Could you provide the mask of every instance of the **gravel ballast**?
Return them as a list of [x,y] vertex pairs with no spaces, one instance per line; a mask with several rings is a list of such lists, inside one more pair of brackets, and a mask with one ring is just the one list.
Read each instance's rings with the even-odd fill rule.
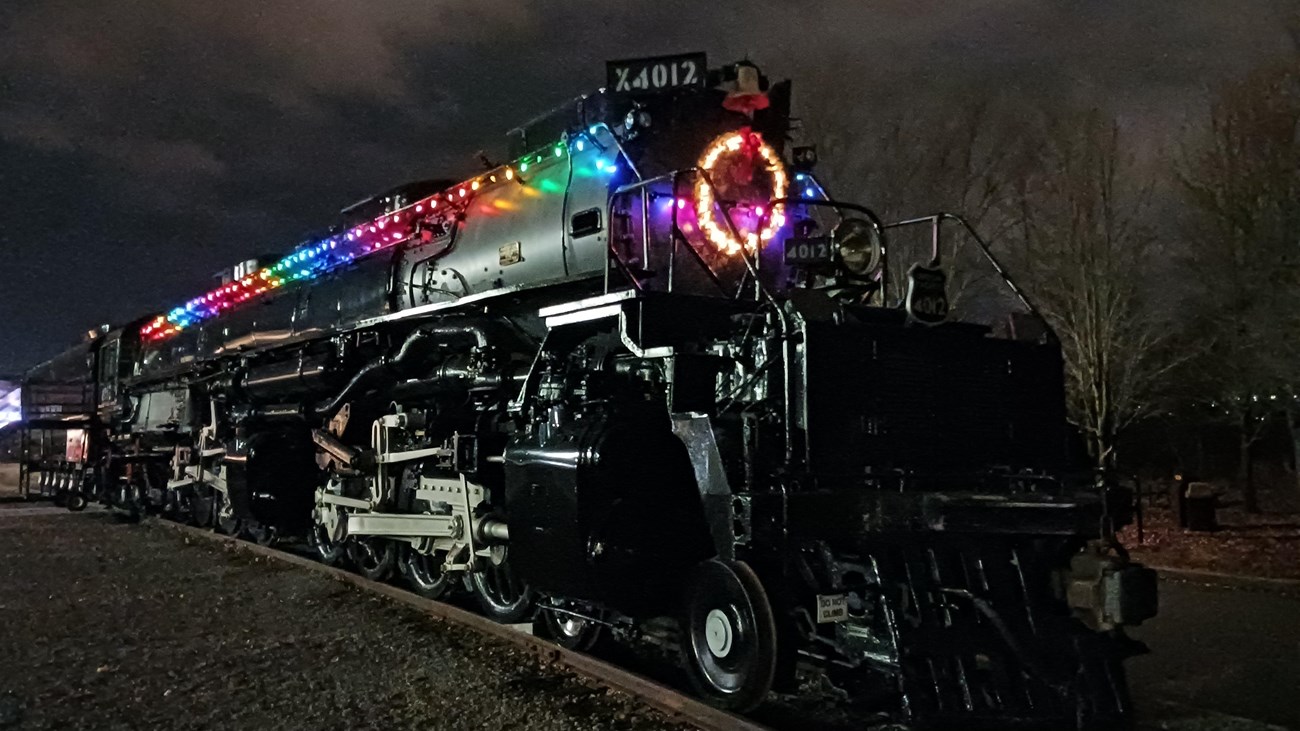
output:
[[627,729],[685,728],[626,695],[600,687],[513,647],[302,569],[187,537],[160,526],[122,524],[107,513],[0,517],[0,729],[130,728],[205,729]]
[[[431,617],[397,602],[278,558],[267,558],[202,537],[191,537],[163,523],[123,524],[101,508],[74,515],[45,501],[19,499],[0,468],[0,729],[395,729],[686,729],[626,694],[595,685],[510,644]],[[1171,731],[1275,731],[1281,727],[1222,714],[1203,689],[1196,694],[1208,708],[1196,708],[1162,696],[1180,696],[1187,654],[1170,651],[1187,637],[1219,635],[1223,620],[1210,618],[1197,625],[1195,608],[1206,596],[1171,592],[1161,618],[1138,632],[1156,651],[1130,665],[1141,713],[1138,728]],[[777,731],[857,731],[893,727],[867,709],[853,709],[815,673],[805,673],[801,696],[773,696],[753,717]],[[639,642],[606,658],[673,686],[681,683],[663,648]],[[1223,668],[1251,666],[1260,649],[1250,642],[1234,642],[1240,652],[1219,654]],[[1273,637],[1286,622],[1281,616],[1261,624],[1259,637]],[[1232,711],[1255,716],[1250,698],[1261,691],[1241,692],[1245,706]],[[1260,603],[1262,595],[1248,592],[1237,603]],[[1242,679],[1227,677],[1224,686],[1243,686]]]

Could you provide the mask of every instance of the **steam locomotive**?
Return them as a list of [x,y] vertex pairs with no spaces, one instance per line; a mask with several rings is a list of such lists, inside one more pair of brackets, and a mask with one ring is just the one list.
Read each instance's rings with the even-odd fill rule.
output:
[[[1034,310],[964,220],[945,214],[885,225],[867,207],[831,199],[813,173],[815,149],[790,147],[790,82],[772,82],[748,61],[709,70],[702,53],[609,63],[609,84],[511,132],[512,159],[464,181],[434,180],[401,186],[346,209],[332,228],[271,262],[247,262],[227,272],[219,286],[164,313],[93,332],[84,344],[29,373],[24,391],[29,426],[78,430],[86,442],[73,462],[35,467],[74,509],[100,498],[128,517],[153,512],[257,540],[303,539],[325,563],[344,562],[376,580],[399,575],[425,597],[471,591],[487,615],[505,623],[532,619],[536,632],[579,650],[666,616],[677,621],[684,668],[701,697],[743,712],[793,685],[796,665],[813,662],[857,698],[918,726],[1031,724],[1112,727],[1132,715],[1121,661],[1142,648],[1122,630],[1155,614],[1154,576],[1128,560],[1114,533],[1129,520],[1130,495],[1104,482],[1071,479],[1060,349],[1049,330],[975,321],[1000,306]],[[969,238],[1006,292],[960,307],[949,301],[938,241],[954,229]],[[916,262],[900,262],[885,238],[914,225],[933,233],[934,248]]]

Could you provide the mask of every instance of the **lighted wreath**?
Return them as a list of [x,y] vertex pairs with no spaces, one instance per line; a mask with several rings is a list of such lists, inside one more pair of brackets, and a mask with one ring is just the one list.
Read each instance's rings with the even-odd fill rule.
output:
[[[695,189],[696,210],[701,231],[722,252],[729,255],[739,252],[742,247],[751,252],[756,250],[760,242],[770,240],[785,223],[783,205],[775,204],[770,212],[763,210],[769,199],[784,199],[787,194],[788,179],[783,162],[777,152],[749,127],[719,136],[709,144],[697,166],[707,174],[699,176]],[[715,189],[718,196],[733,203],[731,218],[742,243],[716,210]]]

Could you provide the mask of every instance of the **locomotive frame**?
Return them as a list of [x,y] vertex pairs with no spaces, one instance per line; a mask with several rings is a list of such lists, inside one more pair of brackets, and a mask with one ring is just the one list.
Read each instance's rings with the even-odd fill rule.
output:
[[[515,130],[516,159],[460,183],[408,186],[355,206],[328,236],[306,242],[271,267],[241,269],[222,287],[170,311],[103,332],[77,350],[95,387],[85,477],[62,490],[76,499],[100,498],[129,517],[155,512],[265,542],[302,537],[322,562],[346,562],[373,579],[400,573],[417,592],[436,599],[464,586],[500,622],[532,618],[537,632],[577,649],[667,615],[678,621],[685,668],[699,694],[717,705],[744,711],[793,682],[798,660],[816,662],[853,693],[916,725],[1037,723],[1111,727],[1132,717],[1121,661],[1140,649],[1122,630],[1155,614],[1154,574],[1130,562],[1114,537],[1132,501],[1116,486],[1069,480],[1060,351],[1054,340],[1000,339],[989,327],[935,316],[940,307],[904,308],[889,293],[885,226],[865,207],[831,199],[807,169],[796,173],[803,195],[782,192],[790,89],[744,62],[711,72],[708,84],[632,96],[599,91]],[[819,233],[818,210],[833,212],[823,260],[789,263],[780,247]],[[756,163],[771,185],[695,159],[710,143]],[[976,236],[987,260],[1025,306],[1033,308]],[[963,219],[933,216],[935,272],[941,224]],[[942,277],[920,284],[942,298]],[[55,377],[39,366],[29,382]]]

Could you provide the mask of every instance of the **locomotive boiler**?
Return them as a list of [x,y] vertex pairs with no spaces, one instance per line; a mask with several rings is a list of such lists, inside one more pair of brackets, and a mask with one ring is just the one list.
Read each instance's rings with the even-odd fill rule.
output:
[[[75,488],[134,516],[154,512],[263,541],[302,538],[322,562],[344,562],[372,579],[399,575],[425,597],[468,590],[497,621],[532,621],[537,632],[575,649],[667,617],[676,621],[684,668],[701,697],[742,712],[793,686],[797,664],[815,663],[858,699],[917,725],[1026,723],[1110,727],[1132,714],[1121,662],[1138,647],[1122,630],[1154,614],[1154,575],[1128,561],[1114,534],[1128,519],[1129,496],[1102,481],[1071,479],[1060,348],[1045,328],[1030,339],[950,305],[937,241],[946,229],[969,235],[1005,289],[978,309],[1033,308],[962,219],[945,214],[885,225],[865,206],[834,200],[815,178],[810,148],[790,148],[790,82],[772,83],[747,61],[709,70],[702,54],[610,63],[609,84],[511,132],[511,159],[464,180],[433,180],[402,186],[346,209],[332,228],[273,261],[242,263],[219,286],[169,310],[95,335],[85,367],[95,385],[88,477]],[[918,261],[901,260],[885,238],[914,224],[932,229],[936,247]]]

